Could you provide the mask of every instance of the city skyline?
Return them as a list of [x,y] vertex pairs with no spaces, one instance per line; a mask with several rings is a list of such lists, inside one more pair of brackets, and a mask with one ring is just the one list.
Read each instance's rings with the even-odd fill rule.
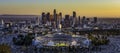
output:
[[79,0],[73,1],[75,0],[68,0],[70,1],[66,0],[56,0],[58,1],[52,0],[47,1],[49,0],[35,0],[37,1],[33,0],[28,0],[30,1],[26,0],[25,1],[23,0],[10,0],[4,1],[6,0],[1,0],[0,5],[0,14],[20,14],[18,15],[23,14],[28,14],[28,15],[30,14],[35,15],[39,15],[43,12],[48,12],[53,13],[53,9],[56,9],[57,11],[57,13],[62,12],[63,15],[68,14],[72,15],[72,12],[75,11],[76,11],[77,16],[87,16],[94,17],[92,16],[103,17],[120,17],[119,12],[120,14],[120,12],[119,8],[120,9],[119,5],[120,1],[118,0],[113,1],[115,0]]

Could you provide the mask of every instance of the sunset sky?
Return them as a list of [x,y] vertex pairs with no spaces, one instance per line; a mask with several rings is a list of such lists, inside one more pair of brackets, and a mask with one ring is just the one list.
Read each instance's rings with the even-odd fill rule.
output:
[[76,11],[77,15],[86,16],[95,16],[110,17],[120,17],[120,0],[0,0],[0,14],[28,14],[37,15],[41,15],[41,12],[51,12],[51,14],[53,13],[53,9],[56,9],[58,13],[61,12],[64,14],[69,14],[71,15],[73,11]]

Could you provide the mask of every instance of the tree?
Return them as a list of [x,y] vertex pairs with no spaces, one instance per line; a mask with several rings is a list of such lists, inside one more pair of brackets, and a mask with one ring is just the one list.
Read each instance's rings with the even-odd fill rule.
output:
[[0,53],[11,53],[10,46],[8,46],[3,44],[1,45],[0,46]]
[[16,45],[27,45],[25,46],[31,45],[32,41],[32,40],[34,37],[31,33],[27,33],[29,34],[25,36],[21,35],[19,35],[16,39],[14,36],[13,41],[13,43]]
[[95,36],[89,35],[88,38],[91,39],[93,45],[104,45],[109,43],[109,40],[106,38],[102,38],[102,39],[94,37]]

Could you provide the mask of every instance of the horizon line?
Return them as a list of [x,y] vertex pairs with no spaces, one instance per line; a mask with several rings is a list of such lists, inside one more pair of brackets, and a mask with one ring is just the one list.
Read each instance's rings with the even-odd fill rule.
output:
[[[83,16],[78,15],[77,17],[80,16],[81,17],[85,16],[86,17],[90,17],[91,19],[91,17],[104,18],[120,18],[120,16],[87,16],[83,15]],[[21,16],[19,15],[24,16],[41,16],[41,14],[0,14],[0,16],[5,15],[5,16],[10,15],[18,15]],[[53,15],[52,13],[51,15]],[[66,13],[65,15],[67,15]],[[64,16],[63,15],[63,17],[64,17]]]

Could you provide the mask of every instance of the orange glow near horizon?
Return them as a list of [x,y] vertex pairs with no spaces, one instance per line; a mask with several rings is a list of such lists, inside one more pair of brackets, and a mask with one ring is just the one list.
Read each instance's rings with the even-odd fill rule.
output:
[[[24,14],[41,15],[42,12],[50,12],[51,14],[53,13],[53,9],[56,9],[57,11],[57,13],[62,12],[64,14],[69,14],[71,15],[73,11],[76,11],[78,17],[79,15],[82,16],[93,16],[108,17],[120,17],[120,1],[118,0],[108,0],[104,1],[104,0],[101,1],[91,0],[91,3],[89,0],[83,1],[85,0],[78,1],[80,0],[77,0],[73,2],[73,0],[70,0],[70,2],[68,3],[69,0],[62,0],[56,1],[56,2],[53,0],[49,1],[45,0],[46,1],[38,0],[34,1],[34,2],[31,0],[29,1],[32,1],[27,3],[27,0],[26,2],[22,1],[25,3],[18,3],[17,5],[17,1],[13,3],[11,1],[11,3],[9,2],[5,4],[4,3],[0,4],[0,14]],[[4,2],[6,2],[5,0]],[[54,1],[53,3],[52,1]]]

